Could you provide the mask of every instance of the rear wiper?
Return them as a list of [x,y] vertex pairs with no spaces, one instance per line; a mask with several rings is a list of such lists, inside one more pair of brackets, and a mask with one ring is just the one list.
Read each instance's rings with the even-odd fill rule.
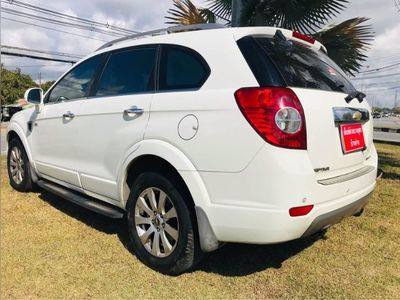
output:
[[366,96],[365,94],[359,91],[354,91],[350,93],[349,92],[348,96],[345,97],[345,101],[348,103],[355,98],[357,98],[360,104]]

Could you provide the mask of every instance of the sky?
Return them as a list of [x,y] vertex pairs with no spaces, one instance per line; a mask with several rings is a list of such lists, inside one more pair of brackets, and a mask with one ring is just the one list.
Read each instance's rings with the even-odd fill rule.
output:
[[[397,106],[400,106],[400,65],[377,71],[370,71],[378,68],[400,63],[400,11],[394,4],[400,0],[349,0],[348,7],[337,16],[331,19],[328,24],[337,24],[347,19],[355,17],[365,17],[369,18],[368,24],[372,25],[376,37],[367,53],[369,59],[363,64],[362,73],[358,74],[352,81],[357,89],[364,91],[367,95],[369,103],[375,106],[382,106],[393,107],[397,91]],[[26,3],[71,15],[117,26],[137,31],[143,31],[166,27],[165,18],[167,10],[172,7],[172,0],[93,0],[89,1],[65,0],[46,1],[42,0],[19,0]],[[83,30],[68,28],[52,24],[32,20],[2,12],[1,27],[1,45],[60,52],[82,56],[90,53],[107,41],[114,39],[115,37]],[[1,62],[10,69],[20,67],[24,73],[30,74],[34,80],[38,81],[39,72],[43,81],[56,79],[69,68],[70,64],[12,57],[1,55]],[[82,35],[77,36],[19,23],[6,19],[12,19],[35,24],[75,34]],[[1,2],[2,8],[6,8],[37,15],[35,12],[23,9],[15,5],[5,3],[11,0],[5,0]],[[192,1],[199,5],[205,5],[205,1],[199,0]]]

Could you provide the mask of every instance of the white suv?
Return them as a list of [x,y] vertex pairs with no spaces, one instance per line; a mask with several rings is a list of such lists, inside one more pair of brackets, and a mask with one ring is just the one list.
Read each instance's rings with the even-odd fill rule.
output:
[[11,184],[17,191],[28,191],[37,185],[79,205],[113,218],[126,218],[129,234],[137,257],[150,267],[168,274],[179,274],[194,266],[205,252],[215,250],[225,242],[254,243],[279,243],[315,234],[338,222],[344,217],[361,213],[375,185],[377,165],[377,155],[372,140],[372,121],[365,95],[355,90],[340,68],[327,56],[325,47],[308,36],[287,30],[267,27],[225,28],[210,29],[211,25],[171,28],[122,39],[109,43],[75,65],[58,80],[43,97],[40,88],[26,91],[26,100],[36,104],[34,108],[20,112],[13,117],[8,128],[8,170]]

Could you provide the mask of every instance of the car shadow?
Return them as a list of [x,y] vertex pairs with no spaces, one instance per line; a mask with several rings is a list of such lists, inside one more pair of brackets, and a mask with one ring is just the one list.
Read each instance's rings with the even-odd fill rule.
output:
[[383,152],[381,153],[379,153],[378,158],[379,165],[383,166],[400,167],[400,161],[399,161],[394,157],[387,153]]
[[[379,153],[378,160],[378,167],[383,169],[384,170],[388,168],[392,167],[399,168],[400,166],[400,162],[394,157],[389,154],[382,152],[383,153]],[[400,174],[393,172],[386,172],[384,171],[382,177],[382,178],[387,179],[396,180],[400,180]]]
[[39,190],[39,198],[49,204],[56,209],[73,218],[97,230],[107,234],[118,234],[118,232],[122,226],[122,220],[109,218],[96,213],[82,207],[44,190]]
[[[324,234],[318,234],[311,237],[275,245],[257,245],[229,243],[215,251],[205,254],[205,256],[192,272],[201,271],[209,273],[214,273],[226,276],[244,276],[271,268],[280,269],[284,261],[296,255],[313,244],[318,240],[325,239]],[[107,234],[116,234],[119,239],[125,248],[134,255],[136,255],[129,238],[127,229],[124,220],[113,219],[97,214],[43,190],[39,192],[39,198],[46,202],[56,209],[77,220],[97,230]]]
[[325,235],[321,234],[306,238],[279,244],[269,245],[235,244],[237,243],[228,244],[217,250],[207,254],[197,268],[199,270],[210,273],[214,273],[225,276],[244,276],[265,270],[271,268],[278,269],[282,267],[283,262],[301,252],[312,245],[318,240],[325,239]]

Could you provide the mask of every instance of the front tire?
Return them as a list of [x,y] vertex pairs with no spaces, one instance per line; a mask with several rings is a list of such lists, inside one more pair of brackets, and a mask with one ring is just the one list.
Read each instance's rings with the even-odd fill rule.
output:
[[7,161],[7,167],[10,184],[15,190],[22,192],[28,192],[32,190],[33,184],[31,175],[30,170],[30,164],[25,150],[20,140],[15,138],[10,141],[8,150]]
[[136,255],[141,261],[151,268],[160,272],[171,275],[177,275],[194,267],[201,257],[201,252],[195,228],[194,217],[184,199],[184,193],[169,180],[159,174],[150,172],[140,174],[133,184],[127,206],[127,221],[129,236]]

